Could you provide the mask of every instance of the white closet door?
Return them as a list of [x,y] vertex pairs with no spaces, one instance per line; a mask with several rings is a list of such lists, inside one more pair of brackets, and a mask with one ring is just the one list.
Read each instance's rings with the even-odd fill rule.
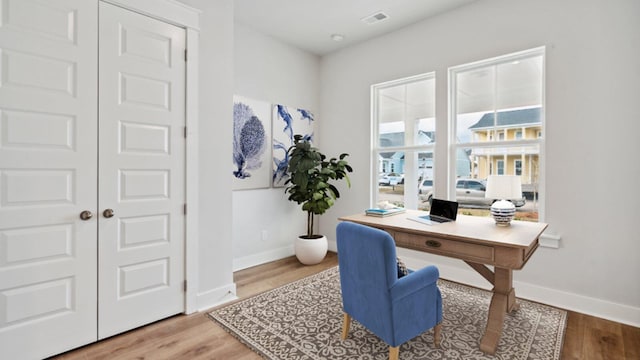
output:
[[[100,26],[99,48],[100,66],[99,73],[99,175],[99,204],[100,208],[99,237],[99,339],[184,311],[184,186],[185,140],[184,136],[185,114],[185,30],[154,19],[101,2],[99,12]],[[113,217],[106,217],[103,211],[113,209]]]
[[0,27],[0,357],[4,359],[34,359],[49,356],[96,340],[97,215],[85,221],[78,218],[81,211],[97,212],[96,176],[97,96],[96,2],[83,0],[40,1],[36,0],[2,0]]

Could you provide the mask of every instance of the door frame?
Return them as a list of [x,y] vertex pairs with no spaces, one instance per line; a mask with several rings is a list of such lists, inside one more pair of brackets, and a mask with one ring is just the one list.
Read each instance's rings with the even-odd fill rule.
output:
[[174,0],[99,0],[176,26],[184,28],[186,32],[186,43],[187,55],[185,83],[186,94],[185,111],[186,137],[185,160],[185,199],[186,203],[185,228],[185,279],[187,283],[185,294],[185,313],[189,314],[197,311],[198,258],[198,195],[198,156],[199,82],[199,47],[200,17],[201,11]]

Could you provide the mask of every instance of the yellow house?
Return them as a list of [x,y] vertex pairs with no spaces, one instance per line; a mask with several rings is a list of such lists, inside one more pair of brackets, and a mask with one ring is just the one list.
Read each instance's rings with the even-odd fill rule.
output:
[[505,141],[510,142],[496,147],[475,147],[471,149],[470,157],[474,168],[472,171],[475,176],[482,179],[491,174],[520,175],[522,179],[523,191],[528,192],[533,191],[538,181],[539,167],[539,146],[525,141],[529,139],[536,139],[542,137],[541,118],[541,108],[533,108],[486,113],[473,125],[468,128],[472,134],[472,141],[478,143],[486,142]]

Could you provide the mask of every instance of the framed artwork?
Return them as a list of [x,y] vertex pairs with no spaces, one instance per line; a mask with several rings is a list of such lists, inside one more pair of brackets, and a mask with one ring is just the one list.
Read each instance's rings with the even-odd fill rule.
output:
[[311,111],[299,108],[277,104],[273,106],[273,145],[272,143],[273,162],[272,183],[273,187],[283,187],[288,177],[286,173],[288,162],[288,150],[293,144],[294,135],[299,134],[305,138],[313,142],[314,138],[314,128],[315,118]]
[[271,168],[270,164],[271,152],[271,105],[267,102],[254,100],[239,96],[234,96],[233,121],[233,167],[232,171],[233,179],[233,190],[238,190],[262,188],[269,188],[271,181]]

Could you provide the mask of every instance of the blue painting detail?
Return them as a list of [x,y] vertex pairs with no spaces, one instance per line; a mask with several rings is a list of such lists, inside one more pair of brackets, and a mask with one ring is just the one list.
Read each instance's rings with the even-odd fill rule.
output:
[[283,129],[283,131],[287,136],[290,140],[292,144],[293,142],[293,119],[291,115],[288,111],[286,107],[282,105],[277,105],[277,107],[278,117],[283,120],[285,125]]
[[314,117],[312,113],[310,111],[303,109],[297,109],[298,113],[299,111],[301,115],[301,119],[308,119],[309,123],[310,125],[313,120],[314,122]]
[[[273,144],[274,155],[273,157],[274,165],[273,180],[272,178],[273,183],[278,183],[283,182],[286,178],[287,172],[286,174],[289,159],[288,156],[288,146],[287,146],[281,142],[274,139]],[[279,158],[275,156],[275,151],[280,151],[283,153],[283,157]]]
[[234,103],[234,127],[233,150],[233,161],[236,167],[232,174],[237,178],[244,179],[251,176],[250,170],[259,169],[262,165],[260,158],[266,148],[266,133],[262,121],[256,116],[251,108],[245,104],[241,103]]
[[272,179],[274,187],[283,186],[287,179],[288,155],[288,150],[294,143],[294,134],[301,134],[305,140],[312,141],[314,137],[313,126],[315,119],[312,112],[304,109],[296,108],[296,111],[290,112],[286,105],[276,104],[274,108],[273,124],[274,128],[273,139],[273,173]]

